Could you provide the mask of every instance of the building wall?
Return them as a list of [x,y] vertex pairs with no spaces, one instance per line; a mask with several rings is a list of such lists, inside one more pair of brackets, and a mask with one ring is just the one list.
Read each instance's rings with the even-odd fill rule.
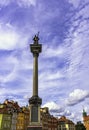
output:
[[65,124],[58,124],[58,130],[67,130],[67,129]]
[[0,130],[2,126],[2,122],[3,114],[0,114]]
[[60,125],[58,128],[58,130],[75,130],[75,125],[67,124],[63,124],[65,125]]
[[29,119],[30,115],[30,111],[28,107],[23,107],[22,110],[24,114],[24,130],[27,130],[27,126],[29,125],[29,121],[30,117]]
[[17,118],[17,112],[13,112],[12,117],[11,130],[16,130]]
[[89,130],[89,120],[85,121],[84,126],[85,124],[86,130]]
[[29,116],[30,118],[29,114],[30,112],[28,108],[29,107],[20,107],[17,102],[6,100],[5,100],[3,104],[0,104],[0,130],[27,130],[27,127],[29,123]]
[[85,116],[83,117],[84,125],[86,129],[87,130],[89,130],[89,115],[87,116]]
[[[29,111],[28,107],[22,107],[22,108],[18,106],[18,104],[13,102],[9,102],[7,99],[5,102],[7,106],[6,108],[8,108],[7,114],[3,113],[5,114],[1,113],[0,116],[0,130],[27,130],[27,126],[29,125],[30,119],[29,121],[30,117],[29,119],[30,115],[30,109]],[[41,117],[42,130],[75,130],[75,126],[73,122],[67,119],[65,118],[67,117],[63,117],[62,120],[60,120],[56,118],[52,115],[50,115],[49,110],[46,106],[45,108],[40,108],[40,116],[41,114],[40,119]],[[0,106],[1,107],[0,109],[5,108],[5,104]],[[89,123],[88,121],[87,123]],[[88,128],[87,130],[89,130]],[[85,123],[86,125],[86,122]]]
[[72,121],[68,119],[64,116],[62,116],[58,121],[58,130],[75,130],[75,125]]
[[3,114],[1,115],[2,117],[0,130],[11,130],[11,119],[12,117],[11,116],[13,115],[9,114]]
[[75,125],[71,124],[66,124],[66,130],[75,130]]
[[24,130],[24,113],[23,112],[19,112],[17,116],[17,119],[16,130]]
[[57,130],[58,126],[58,122],[57,119],[52,116],[49,116],[48,121],[48,130]]
[[27,126],[29,125],[29,112],[25,112],[24,115],[24,130],[27,130]]
[[56,118],[55,119],[52,115],[51,116],[47,107],[43,108],[41,108],[41,120],[42,126],[42,130],[57,130],[58,124],[58,122]]
[[86,129],[87,130],[89,130],[89,114],[88,116],[86,112],[83,108],[83,114],[82,112],[83,118],[84,125]]

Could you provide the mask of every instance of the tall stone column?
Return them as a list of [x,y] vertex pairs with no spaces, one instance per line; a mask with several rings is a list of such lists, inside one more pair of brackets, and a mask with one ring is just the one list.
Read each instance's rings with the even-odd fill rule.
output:
[[38,96],[38,54],[33,54],[34,59],[33,60],[33,66],[34,64],[33,69],[33,96]]
[[30,109],[30,120],[29,125],[27,129],[28,130],[42,130],[42,128],[40,118],[40,107],[42,103],[42,99],[38,96],[38,61],[39,53],[41,53],[42,49],[42,45],[38,43],[39,39],[37,35],[35,35],[34,39],[33,37],[34,43],[30,45],[30,49],[33,54],[33,94],[31,98],[29,99]]

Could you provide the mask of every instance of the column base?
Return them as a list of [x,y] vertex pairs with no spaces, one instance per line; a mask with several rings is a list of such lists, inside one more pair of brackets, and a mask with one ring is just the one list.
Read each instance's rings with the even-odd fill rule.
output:
[[42,130],[42,126],[29,126],[28,125],[27,130]]

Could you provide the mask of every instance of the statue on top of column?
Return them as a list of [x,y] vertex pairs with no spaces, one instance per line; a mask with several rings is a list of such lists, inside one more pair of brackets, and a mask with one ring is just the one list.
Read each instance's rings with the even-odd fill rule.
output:
[[39,39],[38,35],[39,37],[39,31],[38,34],[34,36],[33,41],[34,39],[34,44],[38,44]]

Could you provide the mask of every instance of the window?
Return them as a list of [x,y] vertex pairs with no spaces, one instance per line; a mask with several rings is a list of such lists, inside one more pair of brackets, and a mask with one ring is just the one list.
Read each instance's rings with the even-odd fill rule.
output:
[[7,127],[5,122],[4,124],[4,128],[6,128]]
[[10,119],[10,116],[8,116],[8,119]]
[[10,127],[10,124],[7,124],[8,128]]

